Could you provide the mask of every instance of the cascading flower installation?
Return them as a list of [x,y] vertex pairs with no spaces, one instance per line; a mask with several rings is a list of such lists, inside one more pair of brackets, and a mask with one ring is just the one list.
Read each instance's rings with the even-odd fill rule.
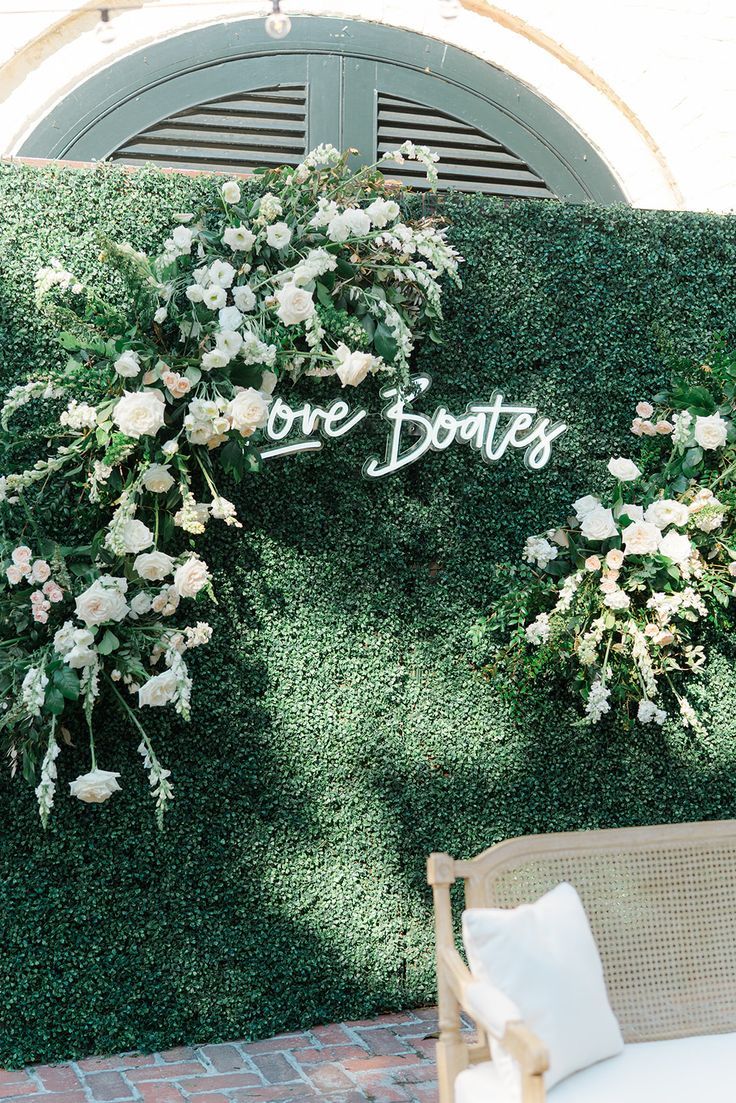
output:
[[736,355],[719,344],[709,364],[692,366],[653,402],[639,402],[631,429],[644,442],[639,462],[616,456],[608,462],[609,485],[603,495],[586,494],[571,504],[571,515],[563,526],[528,538],[522,555],[529,567],[527,585],[515,587],[484,627],[512,629],[511,641],[500,649],[487,670],[509,675],[517,686],[549,669],[566,673],[585,701],[585,723],[595,723],[615,709],[634,715],[641,725],[663,725],[673,711],[699,735],[705,732],[704,724],[682,687],[685,680],[702,670],[707,660],[705,628],[729,626],[728,607],[736,591],[736,424]]
[[[209,642],[212,630],[205,620],[182,624],[185,605],[215,598],[208,566],[192,547],[211,519],[242,528],[235,505],[220,493],[218,470],[236,479],[261,468],[259,445],[276,385],[302,377],[336,377],[342,386],[356,387],[378,372],[405,381],[415,341],[436,335],[443,275],[458,283],[458,256],[436,218],[404,221],[394,186],[373,165],[351,172],[348,154],[323,145],[297,166],[268,171],[246,186],[232,180],[222,184],[217,208],[181,214],[159,256],[149,257],[127,245],[106,244],[104,258],[125,279],[128,307],[114,307],[54,259],[35,277],[38,305],[66,326],[59,339],[70,355],[65,369],[10,389],[0,413],[0,439],[7,467],[0,483],[4,585],[1,594],[0,684],[5,710],[0,721],[12,767],[37,783],[36,794],[44,826],[54,803],[59,751],[83,716],[89,734],[90,771],[70,783],[72,796],[100,804],[119,788],[118,773],[99,768],[94,746],[94,707],[104,685],[135,731],[160,820],[173,794],[169,771],[160,765],[139,710],[169,705],[188,719],[193,684],[185,661],[189,650]],[[106,521],[86,544],[70,545],[43,533],[44,507],[59,480],[77,489]],[[18,471],[12,457],[42,434],[43,441],[60,442],[32,466]],[[433,185],[436,156],[407,142],[386,158],[422,161]],[[51,425],[17,427],[31,401],[52,402]]]

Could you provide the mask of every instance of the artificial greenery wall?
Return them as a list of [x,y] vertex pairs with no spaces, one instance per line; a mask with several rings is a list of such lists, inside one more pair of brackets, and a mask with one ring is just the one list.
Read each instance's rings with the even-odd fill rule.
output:
[[[433,997],[432,934],[423,860],[435,848],[464,857],[515,833],[735,815],[736,806],[736,698],[731,641],[722,640],[699,691],[709,701],[709,737],[701,742],[675,728],[575,727],[578,712],[560,688],[548,685],[516,711],[475,670],[470,629],[506,583],[498,564],[518,559],[525,536],[548,527],[605,469],[599,461],[636,447],[628,431],[633,402],[653,394],[674,351],[701,352],[713,331],[733,329],[736,321],[736,221],[716,216],[571,207],[470,197],[446,202],[454,241],[465,256],[463,292],[448,296],[444,348],[425,348],[418,363],[435,377],[433,396],[455,410],[497,388],[571,424],[544,472],[529,474],[516,453],[492,468],[460,445],[377,483],[360,479],[361,462],[384,443],[378,418],[319,454],[278,461],[230,491],[247,528],[215,530],[202,552],[217,574],[216,639],[199,660],[192,725],[161,719],[160,757],[173,770],[178,799],[159,835],[131,739],[120,741],[117,718],[98,742],[106,768],[122,770],[126,789],[99,809],[59,799],[48,833],[41,831],[32,790],[3,773],[0,809],[0,1064],[271,1033],[428,1001]],[[33,272],[53,255],[84,277],[95,271],[98,230],[146,249],[161,241],[170,216],[214,192],[211,180],[150,173],[3,167],[0,171],[0,314],[3,386],[56,357],[51,330],[33,309]],[[86,767],[81,747],[61,759],[70,778]],[[74,524],[76,502],[59,502],[60,519]]]

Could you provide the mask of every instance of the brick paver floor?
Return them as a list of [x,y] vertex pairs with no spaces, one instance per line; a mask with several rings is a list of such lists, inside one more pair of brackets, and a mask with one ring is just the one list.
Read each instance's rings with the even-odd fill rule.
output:
[[16,1071],[0,1071],[0,1098],[3,1103],[227,1103],[397,1103],[437,1103],[434,1037],[437,1029],[437,1008],[426,1008],[367,1020],[321,1026],[255,1043],[238,1042],[179,1048],[150,1055],[136,1053],[91,1058],[59,1065],[39,1065]]

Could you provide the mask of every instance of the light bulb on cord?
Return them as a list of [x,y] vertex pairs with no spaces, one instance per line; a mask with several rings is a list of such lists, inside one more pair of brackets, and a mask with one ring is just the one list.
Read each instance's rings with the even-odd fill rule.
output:
[[110,20],[109,11],[106,7],[100,10],[100,19],[96,26],[95,31],[96,36],[99,42],[106,45],[112,43],[115,38],[115,30]]
[[267,34],[274,39],[281,39],[287,36],[291,29],[291,21],[288,15],[281,12],[280,5],[280,0],[272,0],[272,11],[265,21],[265,29]]
[[448,20],[457,18],[460,13],[461,7],[459,0],[439,0],[439,13],[441,18]]

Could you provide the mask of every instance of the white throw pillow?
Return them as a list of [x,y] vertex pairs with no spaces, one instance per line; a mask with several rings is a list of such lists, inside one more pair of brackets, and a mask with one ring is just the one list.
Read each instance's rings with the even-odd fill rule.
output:
[[[550,1065],[544,1079],[547,1090],[576,1071],[623,1052],[623,1038],[609,1003],[600,959],[585,911],[575,888],[564,882],[530,905],[509,909],[469,909],[463,913],[463,938],[470,969],[477,981],[495,986],[518,1008],[518,1017],[548,1046]],[[509,1082],[509,1062],[499,1060],[499,1070]],[[514,1065],[513,1086],[518,1088],[518,1074]]]

